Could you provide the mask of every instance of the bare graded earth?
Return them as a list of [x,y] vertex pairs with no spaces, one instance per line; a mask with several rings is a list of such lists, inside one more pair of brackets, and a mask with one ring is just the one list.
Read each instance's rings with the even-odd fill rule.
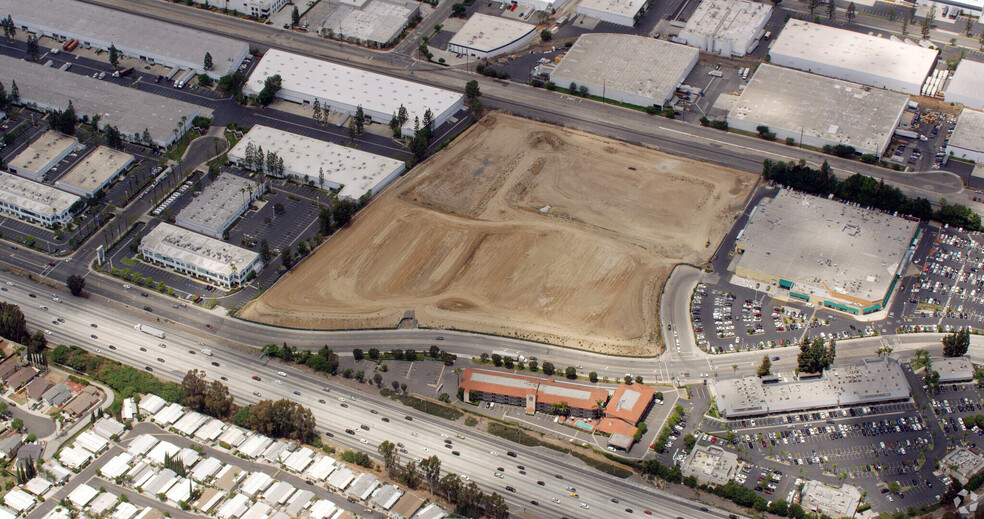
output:
[[455,328],[538,340],[605,353],[646,356],[658,352],[658,296],[674,265],[681,262],[699,264],[706,261],[731,224],[756,181],[756,175],[668,155],[589,134],[495,113],[486,116],[446,149],[398,182],[320,249],[239,313],[243,318],[288,327],[335,329],[394,328],[406,310],[414,310],[421,326]]

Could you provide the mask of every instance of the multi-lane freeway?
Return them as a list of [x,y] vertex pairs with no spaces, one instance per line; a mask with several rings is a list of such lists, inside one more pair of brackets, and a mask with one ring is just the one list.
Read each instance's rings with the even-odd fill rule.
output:
[[[209,379],[222,379],[239,403],[253,403],[261,399],[286,397],[312,409],[320,432],[332,434],[331,442],[375,455],[378,445],[385,440],[405,445],[404,461],[438,455],[445,470],[467,476],[485,489],[503,494],[513,511],[526,510],[547,516],[588,517],[625,517],[650,511],[658,518],[708,519],[726,517],[727,513],[715,510],[701,511],[701,504],[658,492],[637,480],[621,480],[584,467],[578,460],[547,449],[532,449],[416,411],[370,392],[363,392],[279,363],[259,360],[258,355],[221,346],[180,325],[158,322],[151,313],[136,316],[83,299],[59,294],[61,302],[55,302],[50,288],[7,274],[0,274],[3,299],[22,307],[31,328],[47,330],[49,342],[78,345],[93,352],[143,369],[149,368],[160,378],[180,381],[190,369],[203,369]],[[163,340],[133,329],[136,323],[150,324],[167,332]],[[200,351],[207,346],[214,353],[208,357]],[[446,440],[451,440],[451,448],[444,447]],[[570,485],[578,497],[571,497]]]

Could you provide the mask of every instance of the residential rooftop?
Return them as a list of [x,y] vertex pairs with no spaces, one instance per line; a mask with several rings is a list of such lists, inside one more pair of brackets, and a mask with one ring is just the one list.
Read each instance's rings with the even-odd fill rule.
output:
[[728,114],[729,119],[748,119],[769,127],[816,138],[833,141],[862,150],[882,150],[893,135],[900,118],[907,106],[908,95],[767,64],[761,64]]
[[367,192],[376,190],[384,180],[395,176],[404,170],[405,162],[329,142],[256,124],[227,155],[233,160],[242,160],[247,145],[251,143],[267,152],[274,152],[283,159],[285,172],[303,176],[318,185],[320,172],[323,168],[325,180],[336,186],[343,186],[338,195],[357,199]]
[[[193,64],[202,64],[205,52],[209,52],[213,58],[213,68],[218,75],[234,72],[239,64],[246,42],[191,28],[76,0],[0,0],[0,12],[11,16],[15,22],[27,21],[34,24],[44,26],[59,34],[75,34],[91,36],[92,40],[113,42],[117,47],[140,49],[152,56],[156,53]],[[23,93],[27,90],[18,83]]]
[[66,184],[88,193],[95,193],[123,169],[134,160],[134,156],[127,153],[99,145],[95,150],[82,160],[65,175],[58,179],[58,184]]
[[783,189],[772,199],[763,199],[754,210],[736,240],[736,247],[743,251],[736,267],[740,271],[761,273],[794,283],[791,291],[828,295],[852,303],[882,302],[888,292],[913,240],[918,227],[917,222],[878,211]]
[[[646,37],[619,34],[595,33],[581,35],[557,66],[552,75],[571,79],[579,84],[604,85],[605,89],[658,100],[665,100],[670,98],[682,79],[686,76],[699,56],[699,51],[695,48]],[[600,90],[591,92],[592,95],[604,95]]]
[[176,258],[185,263],[197,266],[209,272],[232,277],[234,267],[240,271],[247,267],[258,257],[258,253],[189,231],[167,223],[161,223],[141,239],[141,247],[149,248],[169,257]]
[[449,45],[455,45],[487,53],[506,46],[522,38],[531,32],[535,31],[537,26],[520,21],[476,12],[472,15],[450,40]]
[[[19,169],[36,174],[47,167],[67,150],[78,145],[78,139],[49,129],[9,162],[9,167]],[[25,88],[19,84],[18,88]]]
[[27,62],[7,56],[0,55],[0,70],[4,71],[4,82],[17,81],[22,102],[35,104],[40,108],[64,110],[71,100],[77,115],[100,116],[102,126],[113,125],[125,136],[142,135],[146,129],[155,143],[163,145],[173,138],[173,129],[179,126],[182,116],[188,122],[198,115],[211,115],[211,110],[181,101],[81,75]]
[[857,364],[828,369],[819,377],[801,379],[787,382],[765,383],[759,377],[751,376],[715,380],[710,386],[721,413],[728,417],[749,416],[841,406],[866,404],[907,399],[910,394],[910,388],[904,374],[896,361],[886,358],[864,360]]
[[35,182],[17,176],[9,173],[0,172],[0,197],[19,207],[26,209],[38,214],[60,214],[69,209],[82,199],[78,196]]

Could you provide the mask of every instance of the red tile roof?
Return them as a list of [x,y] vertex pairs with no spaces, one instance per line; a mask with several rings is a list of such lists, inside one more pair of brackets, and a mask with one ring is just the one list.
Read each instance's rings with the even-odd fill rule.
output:
[[529,394],[536,394],[537,402],[549,405],[556,403],[565,402],[570,406],[581,409],[595,409],[597,401],[606,402],[609,393],[603,389],[572,384],[555,382],[552,378],[545,378],[511,374],[497,371],[466,368],[461,380],[460,386],[466,391],[472,390],[515,397],[524,398]]
[[605,409],[605,416],[621,419],[633,425],[637,424],[652,401],[656,391],[651,387],[640,384],[627,385],[621,383]]

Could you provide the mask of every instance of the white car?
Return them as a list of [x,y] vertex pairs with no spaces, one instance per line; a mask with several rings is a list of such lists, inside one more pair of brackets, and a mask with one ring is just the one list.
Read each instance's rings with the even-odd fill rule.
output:
[[498,456],[498,453],[496,451],[492,451],[489,453],[493,456]]
[[282,385],[282,381],[278,380],[280,379],[275,379],[275,383],[279,384],[277,385]]
[[125,289],[130,289],[131,287],[130,285],[126,284],[124,284],[123,287]]
[[286,377],[288,375],[284,372],[279,370],[278,375],[282,377]]
[[366,439],[362,439],[359,441],[364,444],[368,444],[368,441]]
[[495,472],[494,475],[496,477],[501,479],[505,479],[504,478],[503,474],[499,472]]

